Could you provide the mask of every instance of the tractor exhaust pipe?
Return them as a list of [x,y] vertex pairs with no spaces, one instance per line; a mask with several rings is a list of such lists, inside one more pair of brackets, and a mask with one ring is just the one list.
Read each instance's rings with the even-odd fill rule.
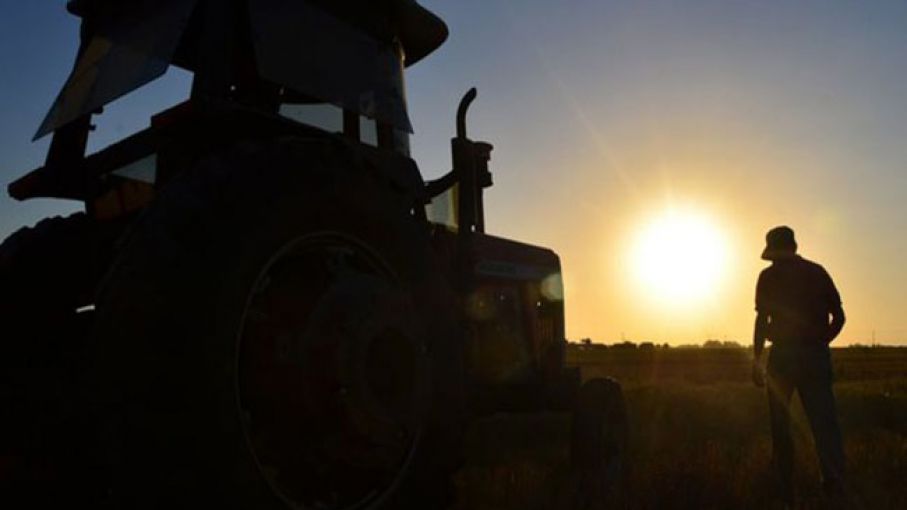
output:
[[474,87],[467,92],[461,100],[457,111],[456,122],[456,136],[460,139],[467,139],[466,116],[469,108],[477,96],[477,89]]
[[477,88],[471,88],[462,98],[459,105],[456,118],[456,137],[452,139],[453,172],[460,187],[459,200],[459,229],[462,235],[468,236],[472,232],[485,232],[483,189],[492,186],[492,179],[488,168],[488,164],[493,146],[487,143],[470,140],[467,136],[466,118],[469,108],[477,96]]

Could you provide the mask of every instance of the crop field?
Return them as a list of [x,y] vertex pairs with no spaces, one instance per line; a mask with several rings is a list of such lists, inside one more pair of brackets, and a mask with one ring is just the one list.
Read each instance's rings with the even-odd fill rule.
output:
[[[651,348],[584,346],[571,345],[567,362],[582,369],[584,379],[607,375],[619,378],[625,389],[631,432],[627,474],[618,488],[592,508],[696,509],[781,508],[774,496],[770,468],[771,444],[765,393],[750,383],[750,351],[731,348]],[[833,349],[836,378],[835,389],[848,462],[849,508],[886,509],[907,509],[907,348],[874,347]],[[577,483],[568,467],[566,438],[570,420],[565,415],[553,414],[546,416],[497,416],[482,421],[473,428],[467,441],[467,464],[455,475],[459,509],[491,510],[569,508],[577,493]],[[795,397],[793,427],[797,451],[796,480],[799,508],[830,508],[822,496],[817,463],[806,419]]]

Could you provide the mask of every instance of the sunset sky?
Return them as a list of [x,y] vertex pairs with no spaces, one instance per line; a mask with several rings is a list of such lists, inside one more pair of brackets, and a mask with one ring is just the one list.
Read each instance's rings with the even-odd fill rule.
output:
[[[450,170],[449,144],[458,98],[472,85],[480,91],[470,119],[470,136],[493,142],[492,169],[496,185],[486,194],[487,225],[490,233],[552,248],[561,255],[566,289],[568,336],[606,342],[621,340],[691,343],[713,338],[750,342],[755,278],[765,263],[759,259],[766,229],[783,223],[795,228],[803,255],[824,265],[838,284],[849,320],[839,342],[907,343],[907,3],[900,1],[768,1],[702,0],[652,1],[426,0],[422,3],[446,19],[452,34],[446,45],[407,74],[410,113],[414,126],[413,155],[428,179]],[[61,1],[0,0],[0,180],[4,184],[42,163],[48,140],[29,142],[71,67],[79,21],[66,13]],[[671,214],[694,216],[707,225],[715,244],[702,254],[703,243],[676,243],[679,258],[721,251],[721,273],[695,298],[662,299],[641,281],[637,247],[647,226]],[[185,71],[171,71],[165,78],[109,108],[91,145],[96,149],[147,124],[149,115],[182,99],[190,81]],[[0,237],[47,215],[73,210],[73,204],[50,201],[17,202],[0,196]]]

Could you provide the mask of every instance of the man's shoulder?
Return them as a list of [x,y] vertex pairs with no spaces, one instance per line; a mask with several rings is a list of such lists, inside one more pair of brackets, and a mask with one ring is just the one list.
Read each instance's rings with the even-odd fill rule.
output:
[[767,296],[775,291],[771,290],[777,288],[779,284],[779,276],[777,272],[777,269],[773,264],[761,270],[757,279],[756,286],[757,298]]
[[759,281],[767,281],[775,278],[781,275],[782,271],[779,265],[774,263],[762,269],[759,274]]
[[802,266],[807,270],[819,274],[828,274],[824,267],[820,264],[811,260],[801,257],[800,257],[799,261]]
[[759,274],[757,280],[757,285],[764,285],[767,280],[770,279],[773,272],[772,270],[773,266],[769,266],[762,269]]
[[765,283],[776,280],[780,281],[787,281],[800,275],[809,275],[813,277],[824,277],[829,275],[822,265],[811,260],[798,256],[792,260],[787,260],[783,262],[773,264],[763,269],[759,274],[759,282]]
[[771,275],[777,271],[777,268],[775,264],[771,264],[760,271],[759,276],[760,279]]

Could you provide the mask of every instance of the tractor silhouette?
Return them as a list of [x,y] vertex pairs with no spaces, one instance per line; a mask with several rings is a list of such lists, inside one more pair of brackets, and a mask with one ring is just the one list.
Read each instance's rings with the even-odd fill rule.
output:
[[[15,199],[54,198],[85,202],[85,212],[46,220],[12,234],[0,248],[0,306],[4,421],[0,449],[3,501],[27,498],[33,506],[84,503],[100,508],[180,508],[189,507],[326,509],[441,508],[450,501],[449,475],[460,466],[463,434],[471,420],[494,413],[573,412],[573,464],[586,478],[609,479],[619,468],[626,432],[620,386],[605,378],[581,383],[579,371],[565,367],[564,308],[559,258],[553,251],[485,234],[483,191],[493,184],[488,166],[492,145],[467,138],[466,115],[476,90],[466,94],[457,114],[451,172],[427,183],[409,154],[404,70],[438,48],[448,36],[444,22],[411,0],[76,0],[67,8],[82,19],[81,41],[74,69],[35,137],[53,135],[45,163],[8,186]],[[159,78],[172,64],[193,73],[190,99],[152,117],[150,127],[92,154],[85,154],[93,119],[108,103]]]

